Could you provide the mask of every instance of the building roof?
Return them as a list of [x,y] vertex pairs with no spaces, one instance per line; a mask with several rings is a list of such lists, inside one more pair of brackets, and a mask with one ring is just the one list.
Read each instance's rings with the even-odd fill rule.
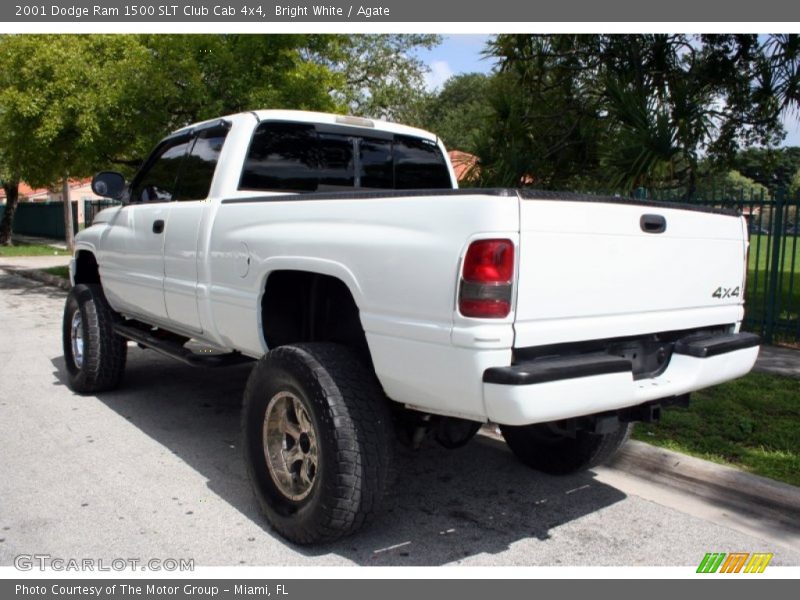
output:
[[475,155],[458,150],[449,150],[448,155],[458,182],[460,182],[474,179],[478,173],[476,167],[478,159]]
[[[19,198],[27,198],[50,194],[50,193],[61,194],[61,187],[60,183],[52,188],[44,187],[34,188],[25,182],[20,182],[19,187]],[[79,178],[77,179],[70,179],[70,189],[74,189],[83,187],[91,183],[91,178]],[[0,186],[0,200],[6,200],[6,194],[4,189]]]

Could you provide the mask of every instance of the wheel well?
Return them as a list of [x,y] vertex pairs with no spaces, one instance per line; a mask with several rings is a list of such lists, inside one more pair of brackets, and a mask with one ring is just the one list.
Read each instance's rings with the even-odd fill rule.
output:
[[83,250],[78,252],[76,256],[75,277],[75,284],[101,284],[100,279],[98,266],[95,257],[91,252]]
[[331,276],[311,272],[286,270],[270,273],[262,300],[262,327],[264,338],[269,348],[300,342],[325,341],[339,343],[350,347],[368,359],[369,352],[357,305],[348,287],[340,280]]

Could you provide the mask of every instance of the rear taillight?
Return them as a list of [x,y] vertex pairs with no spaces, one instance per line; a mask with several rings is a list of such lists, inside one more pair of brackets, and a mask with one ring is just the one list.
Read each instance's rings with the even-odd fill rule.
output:
[[470,244],[464,260],[459,291],[459,310],[465,317],[486,318],[505,318],[511,311],[512,286],[514,270],[514,246],[511,240],[505,239],[478,240]]

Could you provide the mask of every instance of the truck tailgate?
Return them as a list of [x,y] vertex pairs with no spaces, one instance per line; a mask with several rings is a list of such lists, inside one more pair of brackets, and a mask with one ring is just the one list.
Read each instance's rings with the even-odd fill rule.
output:
[[[548,192],[521,192],[519,267],[515,322],[515,347],[523,347],[595,339],[601,339],[736,323],[743,317],[743,287],[746,247],[743,218],[736,216],[664,205],[567,196],[563,198]],[[659,233],[662,222],[666,228]]]

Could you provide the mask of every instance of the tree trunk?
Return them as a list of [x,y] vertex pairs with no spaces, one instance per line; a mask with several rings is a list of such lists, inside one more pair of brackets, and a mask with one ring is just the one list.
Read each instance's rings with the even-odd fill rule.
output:
[[65,238],[67,248],[70,253],[74,253],[74,232],[72,214],[72,205],[70,197],[70,193],[69,180],[66,174],[63,179],[62,188],[62,194],[64,210]]
[[698,164],[696,158],[692,157],[688,160],[689,164],[688,169],[689,170],[686,190],[684,200],[689,201],[694,200],[697,190],[697,168]]
[[6,194],[6,198],[5,211],[2,219],[0,222],[0,245],[8,246],[12,246],[12,228],[14,216],[18,202],[19,196],[19,181],[16,179],[11,181],[3,180],[3,188]]

